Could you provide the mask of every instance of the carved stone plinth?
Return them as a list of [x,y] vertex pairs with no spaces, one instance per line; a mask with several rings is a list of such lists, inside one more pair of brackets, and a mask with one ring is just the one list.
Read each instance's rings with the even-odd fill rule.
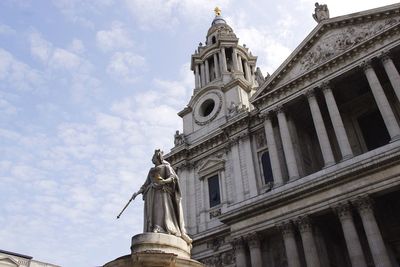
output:
[[151,267],[155,266],[160,267],[185,267],[189,266],[198,267],[203,267],[204,265],[194,260],[190,259],[190,246],[181,238],[171,235],[159,233],[144,233],[132,237],[131,254],[119,258],[104,265],[103,267]]

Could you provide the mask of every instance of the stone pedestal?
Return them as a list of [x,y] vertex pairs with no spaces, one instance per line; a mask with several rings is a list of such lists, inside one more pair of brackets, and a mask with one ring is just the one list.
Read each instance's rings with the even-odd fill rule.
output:
[[158,233],[143,233],[132,237],[131,254],[119,258],[104,265],[103,267],[155,267],[153,266],[162,267],[184,267],[188,266],[199,267],[204,267],[204,265],[194,260],[190,259],[190,248],[184,240],[178,237],[166,234]]

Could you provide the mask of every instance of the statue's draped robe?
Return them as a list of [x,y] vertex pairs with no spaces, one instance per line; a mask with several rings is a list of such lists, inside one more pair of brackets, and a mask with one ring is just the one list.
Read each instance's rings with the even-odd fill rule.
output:
[[[157,232],[170,234],[181,237],[189,243],[191,242],[190,238],[186,235],[181,200],[181,194],[179,184],[178,177],[168,162],[164,161],[163,163],[150,169],[146,182],[142,185],[144,205],[144,232]],[[157,172],[162,179],[173,178],[174,182],[166,184],[159,184],[157,181]]]

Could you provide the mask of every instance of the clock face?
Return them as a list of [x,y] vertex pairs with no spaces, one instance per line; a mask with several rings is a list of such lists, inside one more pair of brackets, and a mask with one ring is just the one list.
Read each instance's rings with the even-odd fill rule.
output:
[[222,106],[222,97],[219,93],[215,92],[210,92],[199,99],[195,105],[193,116],[196,124],[200,125],[204,125],[210,122],[217,117]]

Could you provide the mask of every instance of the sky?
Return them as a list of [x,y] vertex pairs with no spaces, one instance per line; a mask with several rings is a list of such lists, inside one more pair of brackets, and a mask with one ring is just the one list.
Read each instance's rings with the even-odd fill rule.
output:
[[[239,44],[245,44],[258,58],[258,65],[265,75],[274,71],[317,24],[312,18],[314,0],[247,1],[239,0],[53,0],[0,0],[0,249],[30,255],[35,259],[68,267],[100,266],[120,256],[130,254],[130,237],[141,232],[143,227],[143,202],[139,196],[117,221],[117,215],[131,196],[145,180],[155,147],[168,152],[172,148],[174,131],[182,129],[182,120],[177,114],[188,103],[194,87],[194,76],[190,69],[190,57],[200,42],[204,43],[207,31],[213,19],[215,6],[221,7],[223,16],[239,38]],[[328,0],[320,3],[328,4],[331,18],[396,2],[388,0]]]

